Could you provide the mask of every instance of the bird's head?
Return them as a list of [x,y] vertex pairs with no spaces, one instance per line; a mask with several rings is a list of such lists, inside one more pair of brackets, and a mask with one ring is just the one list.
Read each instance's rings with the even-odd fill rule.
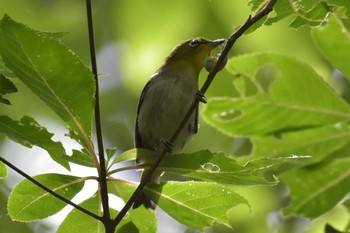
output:
[[194,38],[185,41],[176,46],[169,56],[166,58],[165,66],[169,66],[177,64],[187,65],[192,67],[197,73],[202,69],[206,59],[208,58],[212,50],[225,42],[225,39],[209,40],[205,38]]

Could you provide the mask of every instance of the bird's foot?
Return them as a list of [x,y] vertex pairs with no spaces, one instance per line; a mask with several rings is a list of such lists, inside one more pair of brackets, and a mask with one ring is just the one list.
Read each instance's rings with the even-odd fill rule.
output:
[[207,103],[207,99],[206,98],[201,90],[197,90],[196,94],[195,92],[195,97],[198,101],[203,103]]

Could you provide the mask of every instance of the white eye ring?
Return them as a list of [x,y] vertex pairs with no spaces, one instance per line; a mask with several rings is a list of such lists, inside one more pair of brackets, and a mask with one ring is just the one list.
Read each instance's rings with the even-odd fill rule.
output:
[[200,43],[201,42],[197,39],[193,39],[189,42],[189,46],[194,47],[198,46]]

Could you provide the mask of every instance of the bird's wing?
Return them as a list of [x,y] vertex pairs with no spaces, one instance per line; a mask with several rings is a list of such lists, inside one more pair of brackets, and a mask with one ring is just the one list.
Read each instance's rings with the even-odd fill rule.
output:
[[199,103],[198,103],[195,110],[195,115],[193,125],[193,134],[197,134],[197,133],[199,129]]
[[153,79],[150,79],[146,84],[141,93],[141,94],[138,105],[137,110],[137,112],[135,124],[135,133],[134,144],[135,148],[142,148],[142,140],[139,133],[138,121],[138,117],[141,106],[144,100],[145,94],[146,96],[147,91],[149,88]]

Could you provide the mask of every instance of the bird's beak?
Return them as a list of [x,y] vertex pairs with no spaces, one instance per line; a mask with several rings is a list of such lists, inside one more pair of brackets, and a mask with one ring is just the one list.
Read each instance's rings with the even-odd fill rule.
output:
[[227,40],[224,39],[218,39],[214,40],[208,43],[211,45],[211,46],[215,48],[216,47],[222,44]]

